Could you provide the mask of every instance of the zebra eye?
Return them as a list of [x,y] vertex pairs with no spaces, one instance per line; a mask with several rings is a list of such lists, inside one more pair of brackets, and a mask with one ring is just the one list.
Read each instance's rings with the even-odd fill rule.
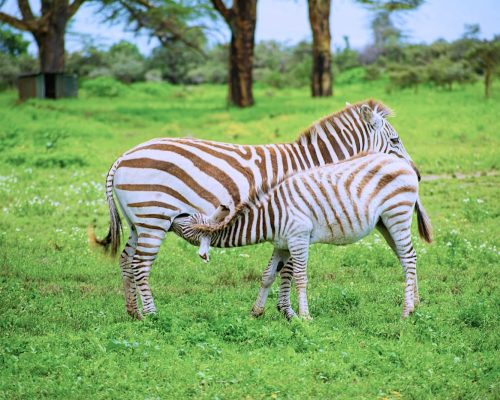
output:
[[393,144],[398,144],[399,142],[399,138],[392,138],[390,139]]

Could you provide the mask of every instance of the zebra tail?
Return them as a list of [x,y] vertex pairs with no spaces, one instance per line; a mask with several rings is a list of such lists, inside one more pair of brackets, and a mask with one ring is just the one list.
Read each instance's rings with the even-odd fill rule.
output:
[[416,203],[415,208],[417,215],[418,226],[419,236],[428,243],[432,243],[432,226],[429,218],[423,206],[418,198]]
[[92,243],[102,246],[106,252],[110,250],[112,257],[116,255],[120,246],[122,229],[122,222],[115,203],[113,195],[113,183],[114,175],[120,160],[117,160],[113,165],[109,171],[106,180],[106,194],[110,217],[110,223],[108,232],[105,238],[101,239],[97,239],[94,233],[93,229],[89,228],[88,232],[89,240]]

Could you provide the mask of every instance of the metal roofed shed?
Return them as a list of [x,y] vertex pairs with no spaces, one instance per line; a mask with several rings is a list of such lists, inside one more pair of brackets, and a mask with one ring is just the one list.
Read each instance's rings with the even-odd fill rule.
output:
[[18,80],[19,97],[21,101],[23,101],[29,98],[46,98],[55,99],[69,97],[77,97],[78,88],[76,75],[63,73],[39,73],[35,74],[19,75]]

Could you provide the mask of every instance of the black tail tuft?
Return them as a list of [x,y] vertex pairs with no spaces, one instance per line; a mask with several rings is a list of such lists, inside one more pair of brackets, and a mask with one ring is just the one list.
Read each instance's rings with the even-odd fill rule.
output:
[[100,240],[96,238],[93,228],[89,226],[88,232],[89,242],[92,244],[96,244],[104,247],[105,251],[110,250],[113,257],[117,254],[120,247],[122,228],[122,223],[113,196],[113,177],[120,160],[119,158],[113,165],[108,173],[106,184],[106,194],[110,217],[110,223],[108,232],[106,237]]
[[429,218],[425,210],[420,202],[420,199],[418,199],[415,206],[416,214],[417,212],[418,229],[420,237],[428,243],[432,243],[432,226]]

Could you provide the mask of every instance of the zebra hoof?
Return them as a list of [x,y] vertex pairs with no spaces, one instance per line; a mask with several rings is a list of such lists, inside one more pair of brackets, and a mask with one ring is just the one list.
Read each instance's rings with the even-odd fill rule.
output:
[[406,319],[407,318],[413,313],[414,309],[414,307],[410,308],[407,308],[403,309],[402,315],[402,319]]
[[284,313],[285,318],[290,322],[294,320],[298,320],[297,314],[292,310],[293,311]]
[[128,312],[129,316],[133,318],[133,319],[142,320],[142,314],[137,310],[133,310],[127,309],[127,314]]
[[263,315],[265,310],[264,307],[259,307],[254,305],[251,311],[251,316],[257,318]]
[[313,319],[311,315],[307,314],[308,315],[301,315],[299,316],[301,320],[306,321],[312,321]]
[[278,305],[278,311],[289,321],[290,321],[298,316],[297,315],[290,306],[285,307]]

